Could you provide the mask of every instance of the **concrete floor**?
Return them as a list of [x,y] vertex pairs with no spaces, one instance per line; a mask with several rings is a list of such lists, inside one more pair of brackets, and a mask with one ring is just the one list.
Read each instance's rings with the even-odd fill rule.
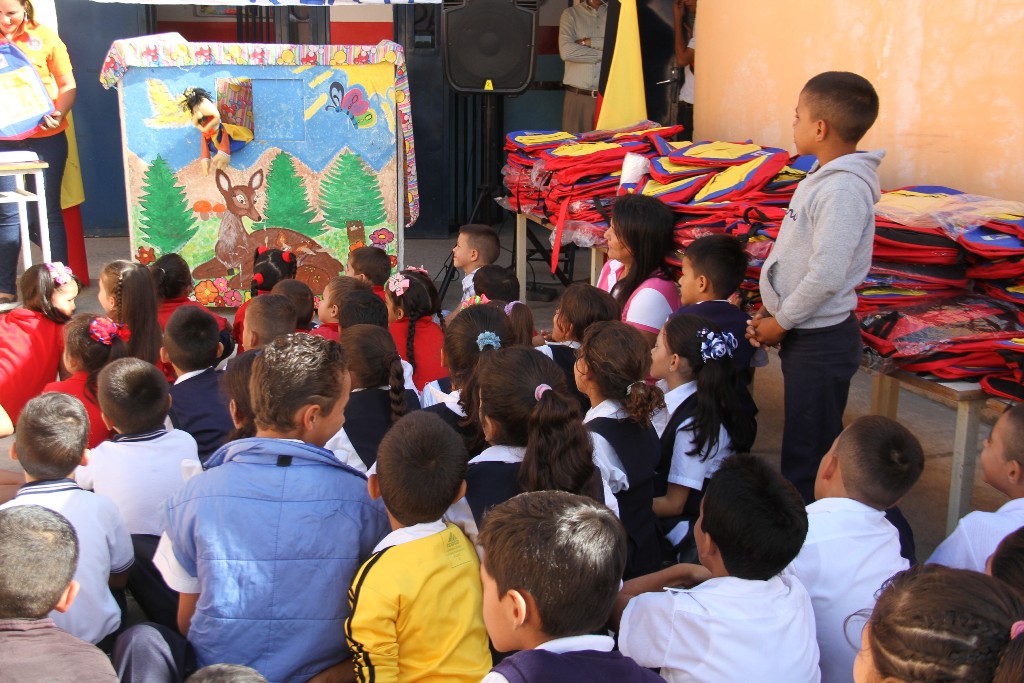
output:
[[[944,536],[956,411],[903,389],[901,393],[900,418],[921,440],[927,457],[925,470],[921,480],[900,506],[915,530],[919,559],[926,559]],[[758,371],[754,393],[759,409],[759,432],[754,452],[777,465],[781,438],[782,412],[782,384],[778,358],[773,353],[769,366]],[[118,258],[129,259],[131,255],[127,238],[93,238],[86,240],[92,285],[81,292],[77,302],[79,312],[99,311],[96,278],[103,264]],[[425,266],[433,274],[438,273],[455,242],[454,237],[448,240],[406,239],[406,263]],[[846,417],[849,420],[870,413],[871,380],[867,372],[860,372],[853,380]],[[982,482],[979,468],[975,481],[972,508],[991,511],[1003,504],[1006,498]],[[549,329],[556,303],[530,302],[538,329]],[[511,243],[514,230],[510,224],[500,231],[505,248],[499,264],[508,265],[511,260]],[[552,286],[561,291],[542,263],[530,264],[538,284]],[[452,308],[457,304],[461,293],[461,273],[452,284],[445,299],[445,308]],[[576,258],[576,280],[583,279],[588,271],[589,251],[579,249]],[[0,468],[19,472],[18,463],[0,457]],[[987,436],[994,416],[988,414],[979,439]],[[11,440],[0,438],[0,453],[6,453]],[[547,232],[535,227],[545,240]]]

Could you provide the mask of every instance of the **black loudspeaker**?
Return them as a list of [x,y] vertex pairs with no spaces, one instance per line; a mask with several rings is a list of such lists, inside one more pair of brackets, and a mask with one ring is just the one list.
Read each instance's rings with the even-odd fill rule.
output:
[[443,35],[445,73],[453,89],[465,93],[488,93],[517,94],[527,89],[533,77],[535,65],[537,17],[537,0],[449,0],[444,3]]

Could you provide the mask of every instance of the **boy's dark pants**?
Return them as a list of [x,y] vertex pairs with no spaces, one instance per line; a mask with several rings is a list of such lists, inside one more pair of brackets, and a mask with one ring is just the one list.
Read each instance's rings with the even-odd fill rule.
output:
[[848,397],[850,382],[860,364],[862,353],[862,341],[857,319],[852,313],[845,321],[830,327],[811,329],[791,329],[781,343],[780,355],[784,382],[784,428],[782,444],[781,470],[783,475],[794,484],[807,503],[814,502],[814,484],[819,463],[843,428],[842,420]]

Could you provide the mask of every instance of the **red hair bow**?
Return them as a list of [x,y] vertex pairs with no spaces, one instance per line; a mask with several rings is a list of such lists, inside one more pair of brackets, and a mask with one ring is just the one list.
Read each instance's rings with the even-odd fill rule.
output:
[[111,346],[115,338],[119,338],[126,343],[130,340],[131,332],[125,324],[117,323],[106,317],[96,317],[89,323],[89,334],[90,338],[97,342],[107,346]]

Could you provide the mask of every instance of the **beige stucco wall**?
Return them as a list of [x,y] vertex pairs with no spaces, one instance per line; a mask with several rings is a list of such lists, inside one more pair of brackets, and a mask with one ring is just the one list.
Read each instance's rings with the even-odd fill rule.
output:
[[792,149],[791,125],[798,92],[809,77],[826,70],[847,70],[862,74],[874,84],[882,101],[879,119],[860,145],[864,149],[886,148],[888,154],[879,172],[885,189],[911,184],[939,184],[1007,199],[1024,200],[1024,1],[1018,0],[756,0],[703,0],[698,11],[695,128],[702,139],[745,140]]

